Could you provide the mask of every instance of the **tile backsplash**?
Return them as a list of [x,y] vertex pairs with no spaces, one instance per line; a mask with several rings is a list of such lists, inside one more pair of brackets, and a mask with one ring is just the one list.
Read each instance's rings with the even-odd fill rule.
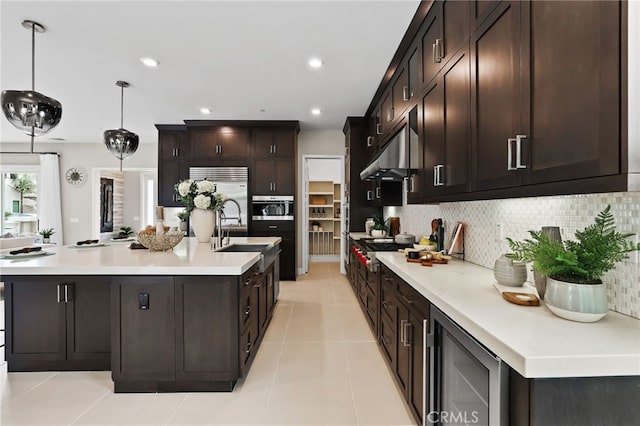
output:
[[[497,257],[509,251],[505,238],[510,237],[519,240],[529,237],[528,230],[538,230],[543,226],[559,226],[563,240],[574,239],[574,233],[593,223],[595,218],[607,205],[611,205],[616,225],[618,231],[640,234],[640,192],[613,193],[523,198],[514,199],[443,203],[436,205],[407,205],[405,200],[403,207],[386,207],[384,211],[385,217],[394,216],[400,217],[401,231],[413,234],[418,238],[430,234],[430,223],[433,218],[443,218],[447,242],[455,225],[459,221],[465,223],[465,260],[485,267],[492,268]],[[620,313],[640,319],[640,266],[637,260],[639,254],[633,253],[629,260],[619,263],[615,269],[607,273],[603,278],[608,288],[609,308]],[[499,240],[499,234],[496,230],[498,223],[502,228],[503,239]],[[532,274],[529,270],[529,281],[533,281]]]

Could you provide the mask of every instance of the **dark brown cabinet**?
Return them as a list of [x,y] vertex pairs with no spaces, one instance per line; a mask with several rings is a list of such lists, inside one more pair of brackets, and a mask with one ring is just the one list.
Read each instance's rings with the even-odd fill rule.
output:
[[115,277],[111,289],[112,305],[111,309],[112,345],[112,374],[115,392],[227,391],[231,391],[239,378],[245,376],[255,356],[271,316],[269,308],[268,285],[259,269],[259,265],[255,264],[241,276],[147,276]]
[[429,319],[429,303],[424,297],[385,266],[381,264],[380,279],[380,314],[381,322],[380,343],[394,373],[398,384],[416,419],[421,419],[423,414],[424,374],[423,322]]
[[295,147],[296,135],[294,130],[254,130],[254,157],[295,157]]
[[295,233],[295,226],[293,221],[254,221],[252,224],[252,236],[261,237],[265,237],[272,236],[281,237],[280,248],[280,268],[279,272],[280,276],[273,279],[288,280],[296,280],[296,256]]
[[254,163],[253,188],[253,195],[295,195],[295,160],[285,158],[283,159],[256,159]]
[[250,135],[249,130],[227,126],[222,126],[217,128],[197,129],[190,129],[191,154],[194,158],[205,159],[244,158],[250,156]]
[[110,370],[110,327],[109,318],[110,296],[109,289],[111,278],[96,276],[43,277],[41,276],[23,276],[19,277],[3,277],[6,294],[6,358],[10,371]]
[[[474,158],[474,189],[479,190],[558,182],[620,174],[621,151],[610,140],[621,140],[620,109],[621,98],[620,73],[620,4],[616,2],[585,2],[578,5],[571,2],[504,2],[485,21],[472,41],[472,75]],[[486,66],[490,61],[500,66]]]
[[409,73],[405,65],[403,67],[397,70],[395,79],[392,85],[392,100],[393,104],[392,113],[392,120],[396,119],[404,113],[409,104],[410,97],[409,80]]
[[[387,90],[387,92],[383,95],[380,108],[381,120],[380,131],[383,135],[389,131],[393,127],[394,115],[392,94],[391,90]],[[380,142],[377,143],[380,145]]]
[[421,188],[423,196],[428,198],[435,195],[460,193],[468,190],[468,162],[470,141],[469,122],[469,68],[468,55],[466,51],[461,51],[438,75],[429,86],[423,100],[423,126],[421,138],[423,142],[423,156],[422,160],[423,168]]
[[177,199],[177,195],[173,186],[181,180],[188,179],[189,175],[189,163],[190,151],[188,135],[185,126],[155,125],[159,132],[158,137],[158,203],[165,206],[180,206],[182,205]]

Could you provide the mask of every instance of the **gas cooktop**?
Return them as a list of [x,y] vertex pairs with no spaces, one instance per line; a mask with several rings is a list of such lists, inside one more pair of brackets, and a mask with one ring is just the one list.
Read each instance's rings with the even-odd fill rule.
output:
[[368,238],[364,239],[359,240],[362,245],[367,252],[386,251],[398,251],[396,250],[412,247],[412,244],[403,244],[397,243],[392,239],[381,239]]

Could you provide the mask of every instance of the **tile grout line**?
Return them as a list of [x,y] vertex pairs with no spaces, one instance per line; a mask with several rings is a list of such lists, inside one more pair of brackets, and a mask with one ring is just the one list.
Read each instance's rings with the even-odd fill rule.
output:
[[76,423],[83,416],[93,408],[102,400],[108,396],[112,392],[108,390],[92,404],[79,415],[73,421],[68,424],[72,425]]
[[[59,372],[54,372],[56,373],[51,375],[51,376],[36,384],[19,395],[9,401],[14,402],[21,398],[25,395],[29,393],[59,374]],[[8,368],[7,366],[7,372],[5,373],[8,377]]]
[[287,323],[281,344],[280,352],[271,384],[262,417],[262,423],[266,424],[267,419],[267,415],[273,392],[279,369],[283,354],[289,327],[295,306],[295,302],[293,302],[289,314],[289,318],[287,319]]
[[184,404],[189,396],[190,395],[192,394],[188,393],[184,396],[184,398],[183,399],[178,406],[170,416],[166,423],[165,422],[165,426],[169,424],[173,419]]

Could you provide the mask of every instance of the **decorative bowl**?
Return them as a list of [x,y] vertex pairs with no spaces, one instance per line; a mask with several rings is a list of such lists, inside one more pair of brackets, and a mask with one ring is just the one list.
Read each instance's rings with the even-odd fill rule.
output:
[[144,246],[153,251],[165,251],[171,249],[181,242],[184,237],[184,234],[180,232],[172,233],[172,232],[160,234],[156,234],[155,232],[146,232],[142,231],[138,233],[138,241]]

